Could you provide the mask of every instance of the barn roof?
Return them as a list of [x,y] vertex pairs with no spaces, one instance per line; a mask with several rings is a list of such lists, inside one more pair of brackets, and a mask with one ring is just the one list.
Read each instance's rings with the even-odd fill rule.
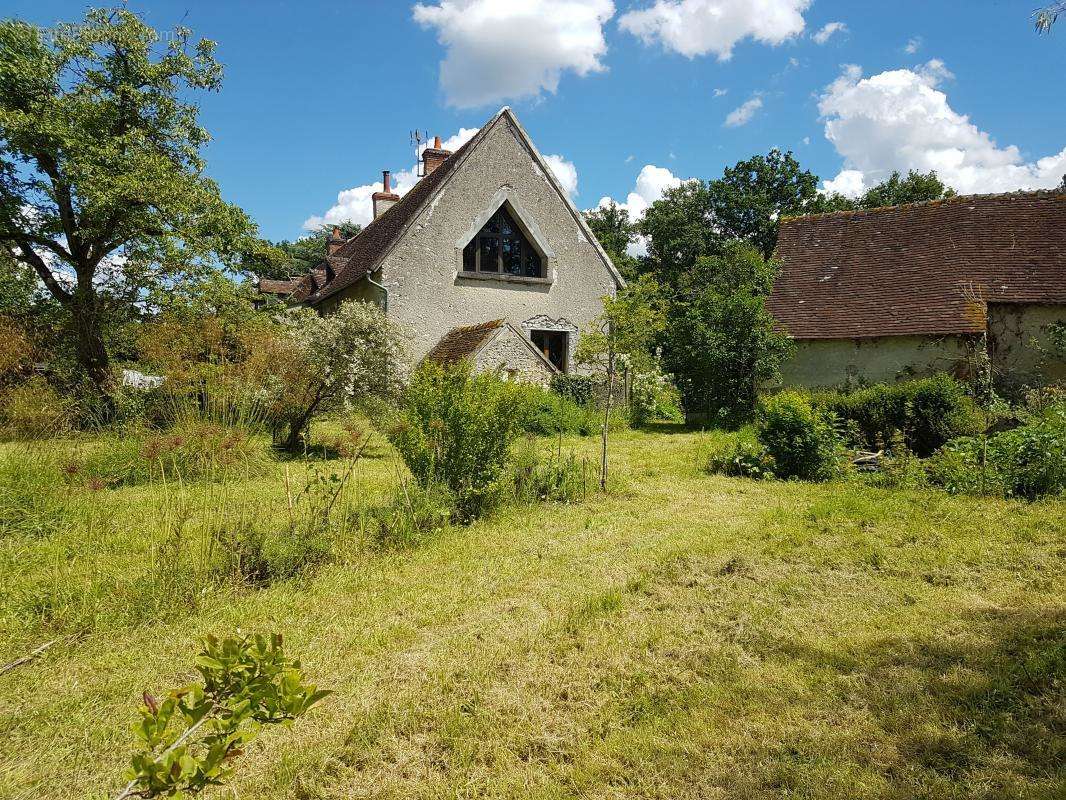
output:
[[998,195],[966,196],[931,202],[853,212],[837,212],[782,220],[777,253],[783,267],[768,302],[769,311],[795,339],[851,338],[906,335],[969,334],[985,332],[987,303],[1066,303],[1066,193],[1030,192]]

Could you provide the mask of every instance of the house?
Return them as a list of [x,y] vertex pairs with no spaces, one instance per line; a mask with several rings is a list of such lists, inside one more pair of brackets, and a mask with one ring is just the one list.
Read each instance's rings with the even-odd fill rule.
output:
[[413,357],[469,358],[482,368],[499,368],[516,377],[545,382],[555,373],[575,370],[574,353],[581,330],[603,312],[603,298],[616,292],[624,282],[511,110],[504,107],[455,153],[440,148],[439,138],[420,156],[425,175],[401,198],[391,191],[389,172],[383,173],[383,191],[373,194],[374,219],[356,237],[331,239],[322,262],[308,274],[285,282],[260,282],[262,291],[310,305],[326,315],[347,299],[378,303],[410,336]]
[[1066,379],[1066,364],[1042,356],[1050,325],[1066,322],[1066,195],[1054,191],[959,197],[925,203],[851,212],[837,212],[782,220],[777,252],[782,268],[767,307],[797,344],[797,354],[783,369],[784,384],[813,387],[892,380],[939,371],[967,372],[973,368],[975,354],[986,348],[996,377],[1006,386],[1035,385]]

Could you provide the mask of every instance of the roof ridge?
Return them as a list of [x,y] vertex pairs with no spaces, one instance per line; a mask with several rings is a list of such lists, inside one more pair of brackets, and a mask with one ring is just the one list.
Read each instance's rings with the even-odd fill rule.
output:
[[845,209],[807,214],[791,215],[782,215],[781,224],[798,220],[809,220],[834,217],[851,217],[876,214],[895,210],[937,206],[977,200],[986,200],[1022,198],[1041,198],[1066,200],[1066,193],[1059,189],[1040,189],[1036,190],[1016,190],[1011,192],[989,193],[976,193],[902,204],[882,206],[866,209]]

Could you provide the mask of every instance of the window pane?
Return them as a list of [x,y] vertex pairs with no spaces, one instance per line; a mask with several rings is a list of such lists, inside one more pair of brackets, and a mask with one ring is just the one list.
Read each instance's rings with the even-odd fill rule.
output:
[[525,252],[524,274],[528,277],[541,277],[541,260],[539,255],[532,247],[527,245]]
[[463,251],[463,271],[476,271],[476,257],[477,239],[476,237],[467,244]]
[[500,213],[498,212],[492,216],[483,228],[481,232],[483,234],[498,234],[500,231]]
[[484,272],[498,272],[498,261],[499,239],[491,236],[480,236],[480,270]]
[[496,216],[498,218],[499,226],[499,231],[504,237],[516,235],[517,229],[513,221],[507,213],[501,209]]
[[502,255],[503,271],[509,274],[518,276],[523,274],[522,267],[522,239],[512,237],[503,239],[502,244]]

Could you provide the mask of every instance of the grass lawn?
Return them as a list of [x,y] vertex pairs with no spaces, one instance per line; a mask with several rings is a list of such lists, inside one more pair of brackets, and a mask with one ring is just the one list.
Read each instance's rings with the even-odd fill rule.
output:
[[[283,524],[286,512],[285,477],[299,485],[309,468],[306,463],[272,464],[257,477],[214,484],[151,484],[98,491],[76,490],[80,511],[51,535],[0,537],[0,663],[57,636],[67,636],[35,662],[0,676],[0,799],[106,797],[121,788],[142,690],[160,694],[191,679],[198,637],[210,632],[281,631],[313,681],[337,691],[292,728],[266,731],[243,758],[225,798],[479,797],[608,798],[1061,798],[1066,796],[1066,503],[964,498],[933,491],[880,491],[852,481],[818,485],[750,481],[702,474],[700,467],[714,434],[622,433],[613,440],[613,490],[578,505],[513,506],[468,528],[452,528],[422,547],[402,552],[368,550],[357,530],[334,544],[335,561],[301,578],[253,589],[222,584],[201,573],[207,530],[242,518]],[[398,460],[383,444],[359,464],[344,501],[352,506],[380,501],[396,483]],[[597,443],[590,438],[566,443],[592,457]]]

